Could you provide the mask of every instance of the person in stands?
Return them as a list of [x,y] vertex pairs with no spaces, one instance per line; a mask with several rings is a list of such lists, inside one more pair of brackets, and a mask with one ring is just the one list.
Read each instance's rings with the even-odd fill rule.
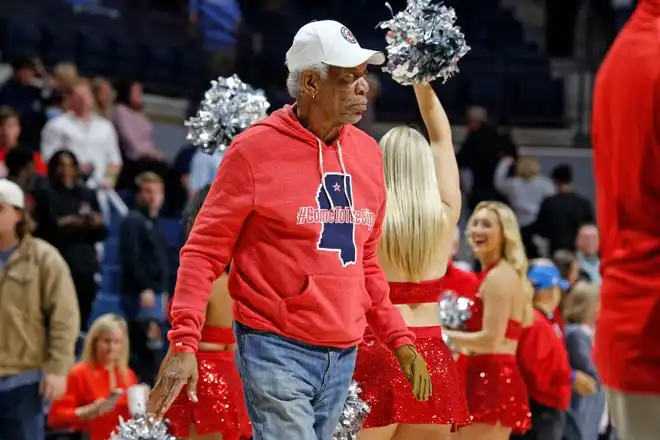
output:
[[[0,177],[7,177],[7,172],[5,162],[6,155],[13,149],[19,146],[19,140],[21,133],[21,125],[19,115],[10,107],[4,106],[0,108],[0,164]],[[46,165],[38,152],[33,152],[33,160],[35,171],[41,175],[47,175]]]
[[573,172],[569,164],[561,164],[553,169],[551,176],[556,188],[557,193],[543,200],[536,220],[535,232],[549,241],[550,254],[552,255],[559,249],[574,250],[576,238],[580,227],[585,224],[593,223],[595,219],[592,204],[588,199],[574,192],[573,185]]
[[[563,307],[564,316],[567,322],[566,331],[566,346],[568,351],[570,364],[573,369],[584,371],[599,382],[599,376],[593,360],[594,329],[599,302],[599,289],[596,284],[585,282],[578,282],[565,300]],[[605,410],[605,392],[600,386],[594,394],[585,396],[573,389],[569,414],[579,431],[581,440],[598,440],[601,429],[602,416]]]
[[26,209],[24,193],[18,185],[4,178],[0,183],[0,402],[0,437],[4,440],[42,440],[44,436],[44,401],[53,402],[66,391],[66,377],[75,360],[74,353],[80,327],[79,314],[74,285],[68,268],[63,258],[53,246],[31,235],[35,225]]
[[515,438],[530,440],[561,440],[566,426],[566,414],[570,406],[572,389],[584,397],[596,393],[596,380],[586,372],[571,369],[568,353],[564,344],[563,330],[556,320],[555,313],[562,297],[562,290],[568,289],[568,282],[560,277],[559,271],[549,263],[533,265],[529,271],[528,277],[534,287],[534,306],[535,312],[533,324],[522,333],[517,354],[518,364],[528,389],[532,419],[532,427],[526,434]]
[[541,204],[544,199],[554,194],[555,190],[550,180],[541,174],[540,165],[536,158],[529,156],[524,156],[519,158],[516,164],[515,176],[508,177],[509,170],[516,160],[512,157],[505,157],[499,162],[494,175],[494,187],[507,197],[517,217],[521,230],[521,234],[526,253],[529,259],[538,257],[539,253],[534,241],[535,225]]
[[154,129],[153,125],[144,111],[144,97],[142,85],[138,82],[128,82],[118,84],[117,89],[116,102],[112,116],[112,120],[117,132],[120,146],[125,158],[124,169],[119,182],[120,187],[134,187],[135,177],[143,172],[150,171],[154,172],[164,179],[167,175],[168,169],[164,155],[156,146],[153,133]]
[[39,224],[37,235],[55,246],[61,253],[71,270],[78,298],[80,309],[82,329],[86,331],[98,288],[95,277],[100,268],[100,264],[95,245],[105,239],[108,233],[95,192],[84,186],[79,178],[79,166],[76,158],[70,151],[62,150],[54,154],[48,164],[50,188],[42,192],[35,210],[35,218]]
[[39,133],[43,124],[44,117],[42,105],[42,90],[34,84],[39,72],[38,61],[27,57],[18,57],[10,61],[13,73],[11,78],[0,86],[0,106],[8,106],[14,109],[20,117],[25,129],[21,133],[21,144],[33,150],[38,149],[39,141]]
[[60,429],[68,429],[89,434],[89,440],[107,440],[119,423],[119,416],[126,420],[130,419],[126,390],[137,383],[136,375],[128,366],[129,343],[126,322],[121,318],[112,314],[105,314],[96,319],[91,326],[85,341],[81,362],[72,369],[68,376],[66,393],[53,403],[49,411],[48,423],[51,428]]
[[119,229],[119,258],[122,271],[121,288],[120,292],[122,306],[128,320],[130,337],[132,342],[131,365],[142,381],[152,384],[158,370],[161,351],[159,346],[160,334],[156,322],[164,322],[166,309],[164,299],[169,288],[169,272],[165,241],[159,218],[160,211],[164,198],[164,185],[162,180],[156,173],[146,172],[135,178],[138,191],[136,198],[136,209],[132,210],[123,220]]
[[94,112],[94,100],[89,82],[85,79],[77,79],[72,83],[71,88],[67,93],[67,102],[70,108],[67,112],[48,121],[42,132],[41,150],[45,160],[49,161],[56,151],[63,149],[71,151],[79,161],[81,175],[88,178],[88,186],[95,188],[110,188],[114,187],[122,165],[122,160],[115,130],[111,123]]

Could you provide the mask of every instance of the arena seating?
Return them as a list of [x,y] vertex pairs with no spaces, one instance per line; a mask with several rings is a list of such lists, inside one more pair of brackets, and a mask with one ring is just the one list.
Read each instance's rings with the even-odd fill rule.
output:
[[118,18],[85,14],[75,14],[69,5],[60,1],[41,11],[33,11],[29,8],[21,13],[12,12],[11,19],[0,10],[0,51],[3,61],[8,62],[15,56],[39,56],[48,68],[61,61],[73,61],[84,75],[91,76],[101,75],[115,80],[137,80],[143,82],[151,93],[185,97],[196,92],[203,79],[203,57],[201,43],[190,40],[186,36],[184,19],[159,13],[141,15],[127,13]]
[[[74,60],[85,75],[101,75],[116,79],[133,78],[144,82],[149,90],[175,96],[190,96],[191,86],[199,84],[202,68],[201,44],[182,44],[181,22],[157,13],[134,16],[124,13],[120,19],[100,16],[73,14],[70,6],[60,0],[60,9],[50,0],[50,5],[48,9],[49,17],[25,15],[0,22],[0,49],[4,59],[27,54],[40,55],[48,67],[60,60]],[[461,74],[438,88],[452,120],[460,121],[467,106],[477,104],[486,107],[497,122],[512,125],[561,125],[563,109],[563,83],[551,77],[547,57],[534,45],[525,41],[521,26],[509,10],[502,9],[497,0],[445,1],[455,8],[472,50],[461,63]],[[359,36],[363,46],[384,48],[383,31],[375,28],[375,24],[389,17],[389,10],[354,0],[350,5],[344,1],[334,0],[315,7],[299,8],[288,23],[292,27],[313,19],[339,18]],[[388,80],[383,80],[383,95],[388,97],[378,102],[378,116],[380,120],[413,122],[417,119],[414,99],[410,91]],[[390,1],[395,11],[403,7],[405,0]],[[294,32],[282,30],[277,32],[281,36]],[[274,39],[267,38],[268,44],[276,44]],[[54,13],[58,20],[51,20]]]

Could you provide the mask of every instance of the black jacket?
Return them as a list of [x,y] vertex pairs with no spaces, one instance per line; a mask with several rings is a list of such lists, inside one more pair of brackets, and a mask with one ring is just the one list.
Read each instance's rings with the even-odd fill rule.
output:
[[121,223],[119,231],[119,258],[122,271],[122,285],[120,293],[126,295],[136,295],[146,289],[151,289],[157,294],[167,291],[169,273],[165,238],[160,228],[158,220],[150,217],[144,212],[140,210],[132,210]]
[[575,242],[579,228],[583,225],[589,223],[593,223],[595,219],[593,208],[589,200],[577,194],[571,192],[569,193],[561,193],[548,197],[542,203],[537,218],[535,232],[545,238],[549,239],[550,251],[552,255],[558,249],[575,250]]
[[102,241],[107,237],[108,231],[106,225],[96,226],[89,225],[79,226],[58,226],[58,220],[66,216],[82,216],[92,212],[100,215],[100,208],[95,193],[91,190],[82,186],[66,187],[60,184],[53,183],[50,188],[35,192],[35,199],[34,214],[37,225],[35,235],[49,242],[58,249],[69,266],[72,273],[95,273],[100,269],[95,244]]

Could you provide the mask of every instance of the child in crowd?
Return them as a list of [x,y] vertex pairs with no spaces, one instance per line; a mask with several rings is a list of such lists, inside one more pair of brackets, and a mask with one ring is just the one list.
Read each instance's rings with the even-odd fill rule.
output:
[[517,356],[521,373],[527,385],[530,398],[530,409],[532,413],[532,429],[525,434],[516,438],[534,440],[562,440],[566,423],[566,414],[570,406],[571,398],[571,388],[583,396],[593,394],[596,389],[596,381],[588,374],[579,370],[572,370],[569,361],[569,356],[564,344],[563,330],[554,316],[562,296],[562,291],[568,288],[567,282],[561,278],[559,271],[554,265],[537,263],[530,268],[528,277],[535,290],[533,303],[535,310],[534,323],[523,332],[519,343]]
[[[583,371],[598,380],[597,372],[592,357],[594,329],[599,300],[599,289],[597,285],[581,281],[576,284],[570,294],[566,298],[563,306],[564,316],[567,322],[566,331],[566,345],[569,355],[569,361],[572,369]],[[605,409],[605,398],[604,391],[600,389],[595,393],[586,397],[575,391],[572,394],[569,415],[580,430],[580,440],[598,440],[603,416]]]

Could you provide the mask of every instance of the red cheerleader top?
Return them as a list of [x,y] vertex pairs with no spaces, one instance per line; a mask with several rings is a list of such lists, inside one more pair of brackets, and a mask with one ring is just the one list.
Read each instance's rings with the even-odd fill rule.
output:
[[390,299],[392,303],[396,305],[409,304],[433,303],[438,301],[442,291],[443,283],[442,279],[433,279],[435,280],[422,281],[417,283],[411,282],[389,282],[390,292]]
[[[484,311],[484,305],[479,292],[476,293],[471,310],[471,317],[466,323],[467,330],[471,332],[481,331],[482,327]],[[524,327],[521,323],[512,319],[508,319],[505,335],[505,339],[519,340],[522,333],[523,333]],[[479,275],[480,282],[483,282],[487,274],[497,263],[495,263],[481,272]]]

